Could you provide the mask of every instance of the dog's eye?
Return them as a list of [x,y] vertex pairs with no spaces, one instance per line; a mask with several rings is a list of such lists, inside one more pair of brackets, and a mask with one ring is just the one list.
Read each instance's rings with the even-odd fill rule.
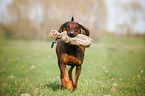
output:
[[77,26],[75,29],[75,32],[77,32],[79,28]]
[[67,32],[70,28],[68,25],[66,28]]

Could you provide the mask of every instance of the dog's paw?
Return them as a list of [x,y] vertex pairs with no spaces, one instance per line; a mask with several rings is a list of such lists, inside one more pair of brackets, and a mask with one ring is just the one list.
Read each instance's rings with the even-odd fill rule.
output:
[[60,88],[64,90],[68,88],[65,86],[61,86],[62,87]]

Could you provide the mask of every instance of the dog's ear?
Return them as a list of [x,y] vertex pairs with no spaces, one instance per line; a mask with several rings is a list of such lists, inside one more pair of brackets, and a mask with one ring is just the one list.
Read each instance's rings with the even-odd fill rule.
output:
[[81,34],[83,34],[89,36],[90,34],[89,30],[87,28],[80,24],[77,24],[80,26],[81,30]]
[[59,33],[63,32],[65,27],[68,22],[65,22],[67,23],[62,24],[59,29],[58,32],[61,32]]

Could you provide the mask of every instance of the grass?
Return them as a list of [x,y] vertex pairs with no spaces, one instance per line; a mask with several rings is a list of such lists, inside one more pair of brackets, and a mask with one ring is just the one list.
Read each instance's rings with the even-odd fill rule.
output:
[[55,52],[55,48],[51,49],[50,46],[51,42],[32,41],[14,40],[9,40],[1,39],[0,42],[0,96],[19,96],[23,94],[27,93],[33,96],[33,95],[40,96],[38,95],[45,96],[88,96],[86,95],[93,96],[102,96],[106,95],[117,96],[134,96],[145,95],[145,71],[145,60],[144,39],[134,38],[108,38],[94,41],[90,48],[86,49],[85,59],[82,68],[82,72],[80,76],[79,81],[78,87],[75,92],[70,92],[67,90],[61,90],[60,86],[59,71],[57,64],[57,60]]

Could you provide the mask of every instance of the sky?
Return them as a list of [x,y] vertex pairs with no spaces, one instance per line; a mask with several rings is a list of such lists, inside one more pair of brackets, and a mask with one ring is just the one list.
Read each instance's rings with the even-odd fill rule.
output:
[[[125,17],[121,17],[120,19],[117,18],[116,11],[115,11],[117,7],[116,3],[114,2],[117,0],[105,0],[107,7],[108,14],[107,21],[107,29],[110,31],[115,32],[116,28],[116,22],[121,23],[122,23],[127,20],[128,20],[128,18],[124,16]],[[141,20],[138,20],[137,24],[135,25],[135,29],[137,33],[144,33],[145,31],[145,26],[144,28],[145,24],[145,21]],[[0,15],[4,13],[6,10],[6,6],[7,4],[12,2],[12,0],[0,0]],[[143,0],[118,0],[119,2],[123,2],[125,3],[131,1],[136,1],[140,3],[141,5],[142,3],[142,7],[143,5],[145,9],[145,1]],[[1,19],[3,18],[0,18],[0,21],[2,21]]]

